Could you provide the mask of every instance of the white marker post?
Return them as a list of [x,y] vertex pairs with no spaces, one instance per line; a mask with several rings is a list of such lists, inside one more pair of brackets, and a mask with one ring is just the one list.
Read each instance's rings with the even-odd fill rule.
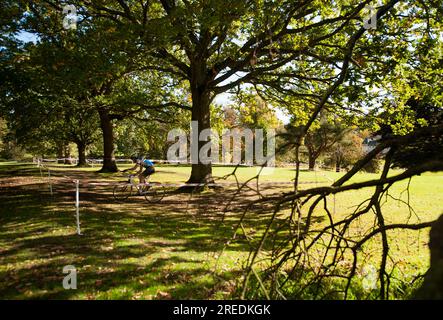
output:
[[80,235],[81,235],[80,225],[79,214],[79,180],[74,180],[74,182],[76,185],[76,205],[75,203],[76,209],[76,214],[77,230],[77,234]]

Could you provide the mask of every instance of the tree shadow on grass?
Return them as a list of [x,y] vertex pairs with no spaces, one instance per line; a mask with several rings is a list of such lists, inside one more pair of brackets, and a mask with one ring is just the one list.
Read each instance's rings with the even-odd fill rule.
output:
[[[75,193],[72,183],[56,181],[53,189],[54,195],[50,196],[45,185],[35,185],[34,189],[18,185],[0,189],[0,279],[0,297],[6,299],[30,298],[34,299],[99,298],[113,299],[122,298],[181,298],[185,299],[210,298],[220,290],[229,292],[232,280],[238,279],[241,271],[239,266],[226,263],[229,270],[223,278],[213,272],[214,260],[213,255],[219,253],[233,233],[239,217],[250,200],[244,194],[233,202],[229,217],[222,223],[223,209],[236,190],[194,195],[172,195],[158,204],[149,204],[141,197],[134,197],[124,203],[115,203],[109,187],[92,186],[82,187],[80,197],[81,204],[80,217],[83,236],[76,235],[74,199]],[[65,290],[62,286],[63,275],[62,270],[65,265],[74,265],[78,270],[78,290]],[[247,240],[240,238],[228,247],[228,259],[243,259],[251,249]],[[257,235],[266,225],[269,215],[256,215],[248,221],[248,227],[256,229]]]

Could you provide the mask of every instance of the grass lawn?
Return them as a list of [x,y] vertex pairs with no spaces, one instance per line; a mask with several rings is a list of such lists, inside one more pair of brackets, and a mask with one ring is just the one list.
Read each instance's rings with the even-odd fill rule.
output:
[[[141,197],[134,196],[124,203],[116,203],[112,196],[112,187],[98,183],[122,180],[123,174],[96,174],[98,167],[79,169],[71,166],[50,165],[54,195],[49,194],[47,171],[40,172],[36,165],[2,161],[0,170],[0,299],[216,299],[237,297],[236,285],[241,276],[242,265],[249,252],[249,247],[243,237],[232,242],[220,256],[224,244],[231,236],[239,216],[253,195],[246,192],[232,203],[230,215],[222,222],[223,210],[235,191],[231,188],[197,194],[170,194],[157,204],[149,204]],[[443,173],[431,173],[412,178],[410,189],[410,203],[416,210],[410,218],[410,222],[435,220],[443,211]],[[429,257],[427,246],[428,230],[420,232],[390,233],[394,258],[398,260],[401,271],[405,278],[427,269]],[[393,186],[391,196],[383,206],[387,222],[405,222],[411,213],[402,201],[407,199],[406,187],[408,182],[404,181]],[[190,166],[158,166],[152,181],[184,183],[190,174]],[[335,199],[335,215],[344,215],[370,195],[372,188],[339,195]],[[340,177],[344,173],[326,172],[301,172],[302,188],[324,185]],[[261,182],[290,182],[294,175],[294,168],[277,168],[272,172],[267,172],[260,178]],[[81,181],[81,224],[83,236],[76,235],[73,178]],[[62,287],[63,269],[67,265],[74,265],[78,273],[78,290],[66,290]],[[246,221],[246,230],[258,234],[265,224],[266,218],[256,216]],[[238,169],[238,178],[243,181],[254,176],[258,169],[242,167]],[[289,189],[290,185],[262,185],[267,193],[276,193]],[[222,176],[231,172],[233,167],[214,167],[214,176]],[[353,181],[376,178],[376,174],[358,174]],[[370,219],[360,221],[362,231],[371,223]],[[315,213],[322,217],[322,212]]]

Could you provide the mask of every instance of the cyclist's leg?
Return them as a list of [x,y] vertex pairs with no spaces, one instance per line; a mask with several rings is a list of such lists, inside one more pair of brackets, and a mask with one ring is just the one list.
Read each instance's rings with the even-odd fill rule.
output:
[[152,168],[148,168],[143,172],[147,174],[145,174],[145,179],[146,183],[150,183],[149,182],[151,175],[155,173],[155,169],[151,167]]
[[145,176],[142,172],[139,176],[139,182],[140,184],[144,184],[145,182]]
[[140,184],[146,184],[146,181],[150,174],[148,170],[149,169],[145,169],[140,175],[139,178],[140,180]]

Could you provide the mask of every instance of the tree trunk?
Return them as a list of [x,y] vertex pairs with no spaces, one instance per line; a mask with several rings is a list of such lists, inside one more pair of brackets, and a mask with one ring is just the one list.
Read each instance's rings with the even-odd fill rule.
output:
[[340,160],[337,156],[336,163],[336,167],[335,165],[336,169],[336,172],[340,172],[341,167],[340,164]]
[[312,153],[310,152],[309,151],[308,157],[309,171],[314,171],[315,169],[316,159]]
[[78,154],[79,157],[77,166],[87,166],[86,157],[86,147],[85,143],[81,142],[77,142]]
[[101,170],[98,172],[117,172],[118,170],[115,160],[114,151],[114,142],[113,127],[111,119],[108,111],[104,109],[100,109],[99,112],[100,122],[100,126],[102,131],[104,148],[103,164]]
[[[193,81],[191,81],[192,103],[192,121],[197,121],[198,125],[198,137],[202,130],[210,128],[210,102],[211,104],[210,94],[205,87],[206,82],[204,69],[198,69],[198,66],[194,66],[194,74]],[[198,163],[193,163],[192,166],[191,175],[187,183],[209,183],[213,182],[212,173],[212,167],[211,163],[207,164],[202,164],[198,158]],[[207,141],[198,141],[198,148],[199,152],[201,148]],[[194,143],[197,143],[195,140]]]

